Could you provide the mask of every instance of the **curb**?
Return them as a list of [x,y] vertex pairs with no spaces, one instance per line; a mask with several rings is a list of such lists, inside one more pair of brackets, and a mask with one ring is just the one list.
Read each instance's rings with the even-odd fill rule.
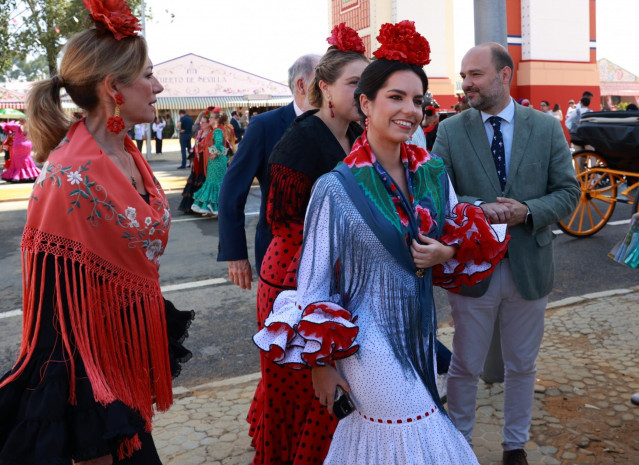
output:
[[[173,389],[174,398],[181,398],[189,395],[194,392],[216,389],[221,387],[234,386],[258,380],[261,378],[261,371],[249,374],[215,381],[188,388],[183,386],[178,386]],[[547,304],[547,310],[555,310],[583,303],[600,298],[624,295],[636,292],[639,292],[639,285],[629,288],[624,288],[585,294],[581,296],[570,297]],[[452,323],[448,326],[443,327],[438,331],[443,334],[449,334],[453,332],[453,328]]]

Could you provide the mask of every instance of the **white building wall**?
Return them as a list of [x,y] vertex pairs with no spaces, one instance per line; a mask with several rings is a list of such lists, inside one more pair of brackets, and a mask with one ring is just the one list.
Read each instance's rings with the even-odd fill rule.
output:
[[590,61],[590,23],[589,0],[521,0],[522,42],[522,60],[559,61]]
[[454,62],[454,47],[452,31],[452,0],[402,0],[395,3],[396,16],[393,23],[407,19],[415,22],[416,30],[429,41],[431,52],[431,63],[425,67],[428,76],[433,78],[442,77],[450,77]]

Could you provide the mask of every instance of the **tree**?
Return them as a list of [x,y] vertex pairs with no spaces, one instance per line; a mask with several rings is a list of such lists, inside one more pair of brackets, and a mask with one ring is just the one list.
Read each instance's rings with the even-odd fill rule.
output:
[[[5,74],[11,67],[11,60],[24,59],[28,56],[36,56],[43,55],[46,59],[48,72],[52,77],[56,72],[58,55],[69,37],[91,25],[89,15],[81,0],[0,0],[1,13],[0,40],[0,73]],[[141,0],[127,0],[133,11],[140,11],[141,5]]]
[[12,69],[8,73],[8,77],[13,80],[19,80],[34,81],[43,79],[49,76],[47,61],[45,55],[41,55],[32,60],[26,59],[18,59],[14,60]]
[[10,0],[0,0],[0,74],[4,74],[5,71],[11,68],[12,64],[12,59],[11,46],[8,41],[9,35],[9,27],[13,2]]

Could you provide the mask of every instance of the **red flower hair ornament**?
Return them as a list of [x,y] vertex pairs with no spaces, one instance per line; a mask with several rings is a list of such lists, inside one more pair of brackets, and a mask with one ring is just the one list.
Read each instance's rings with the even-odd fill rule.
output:
[[398,61],[423,67],[430,62],[430,47],[428,41],[420,34],[416,30],[413,21],[404,20],[396,24],[386,23],[382,25],[377,40],[381,45],[373,54],[375,58]]
[[355,30],[347,26],[343,22],[333,28],[331,32],[331,36],[327,38],[327,42],[331,45],[335,46],[340,50],[346,52],[351,51],[364,54],[365,50],[364,43]]
[[98,26],[102,26],[112,32],[116,40],[120,40],[127,37],[136,36],[137,32],[141,30],[138,19],[132,15],[130,7],[125,0],[83,0],[84,5],[90,13],[93,20]]

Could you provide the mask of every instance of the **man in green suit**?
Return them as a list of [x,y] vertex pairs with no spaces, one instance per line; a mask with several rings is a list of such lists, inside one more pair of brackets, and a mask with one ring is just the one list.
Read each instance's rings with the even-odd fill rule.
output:
[[462,86],[471,108],[441,123],[433,151],[443,159],[460,201],[479,205],[493,223],[508,223],[511,237],[507,256],[497,267],[490,279],[449,296],[455,328],[453,354],[448,383],[448,408],[453,421],[471,444],[478,381],[489,347],[495,322],[499,318],[505,373],[504,398],[503,464],[527,464],[525,449],[531,421],[536,368],[535,362],[543,336],[545,307],[553,284],[554,268],[551,225],[575,210],[580,193],[571,162],[571,154],[558,120],[551,116],[515,103],[509,93],[514,64],[507,51],[497,43],[485,43],[472,48],[463,58],[461,70]]

